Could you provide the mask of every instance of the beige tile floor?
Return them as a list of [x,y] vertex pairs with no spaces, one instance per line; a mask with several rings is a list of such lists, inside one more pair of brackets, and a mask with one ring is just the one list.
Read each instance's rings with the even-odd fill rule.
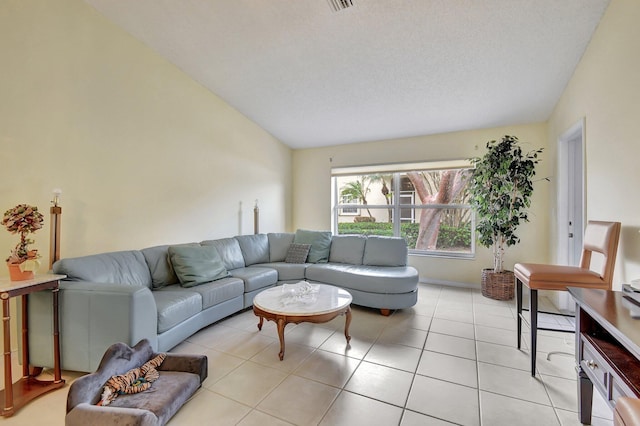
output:
[[[574,359],[570,356],[556,355],[546,360],[547,352],[557,350],[574,352],[573,334],[540,331],[537,375],[533,379],[529,373],[529,355],[526,349],[516,350],[514,301],[502,302],[484,298],[478,290],[420,284],[418,304],[412,308],[395,312],[388,318],[375,311],[354,306],[350,347],[346,346],[343,333],[344,317],[339,317],[329,323],[288,325],[286,331],[286,352],[283,362],[278,359],[279,344],[274,324],[268,321],[260,332],[256,329],[257,320],[251,311],[245,311],[200,331],[175,348],[175,352],[207,354],[209,361],[209,376],[202,387],[171,421],[170,425],[358,425],[538,425],[578,425]],[[63,425],[68,386],[33,401],[11,418],[0,420],[0,425]],[[611,411],[596,391],[594,399],[594,426],[611,425]],[[79,375],[66,371],[62,376],[70,382]]]

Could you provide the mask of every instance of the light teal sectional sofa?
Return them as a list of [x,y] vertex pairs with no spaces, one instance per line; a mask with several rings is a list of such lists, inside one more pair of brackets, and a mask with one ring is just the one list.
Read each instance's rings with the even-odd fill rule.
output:
[[[251,306],[253,299],[258,292],[275,285],[303,280],[334,285],[347,289],[352,295],[354,304],[384,310],[408,308],[417,302],[418,272],[407,264],[407,247],[404,239],[372,236],[333,236],[329,233],[299,230],[295,233],[275,233],[239,236],[188,244],[156,246],[140,250],[120,251],[60,260],[54,264],[53,272],[69,277],[61,282],[59,296],[61,355],[62,369],[88,372],[96,369],[105,350],[113,343],[122,342],[132,346],[145,337],[156,351],[168,351],[197,331],[228,316]],[[29,301],[30,356],[32,365],[52,367],[51,292],[33,294]],[[285,263],[289,249],[294,242],[312,243],[308,259],[317,263]],[[210,282],[208,272],[216,268],[217,279]]]

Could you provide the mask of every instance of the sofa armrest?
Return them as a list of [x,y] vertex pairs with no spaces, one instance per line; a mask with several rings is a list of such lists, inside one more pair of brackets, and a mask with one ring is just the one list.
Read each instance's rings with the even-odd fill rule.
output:
[[201,385],[208,376],[208,363],[206,355],[193,355],[183,354],[167,353],[163,362],[158,369],[160,371],[175,371],[192,373],[198,375],[200,378]]
[[84,426],[94,424],[100,424],[104,425],[111,424],[118,424],[136,426],[154,426],[158,424],[158,419],[149,411],[139,409],[116,407],[105,407],[97,406],[86,403],[82,403],[73,408],[65,417],[65,426]]
[[[150,289],[146,287],[121,284],[108,284],[83,281],[61,281],[59,295],[59,314],[62,369],[87,372],[95,371],[106,349],[115,342],[123,342],[131,346],[145,338],[149,340],[153,349],[157,349],[157,311],[155,301]],[[29,329],[30,363],[37,366],[53,367],[53,345],[52,294],[49,290],[29,295]]]

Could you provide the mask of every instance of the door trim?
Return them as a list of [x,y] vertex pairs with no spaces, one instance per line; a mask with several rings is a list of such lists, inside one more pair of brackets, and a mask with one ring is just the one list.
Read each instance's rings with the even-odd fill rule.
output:
[[[569,161],[569,150],[568,143],[579,136],[581,137],[580,158],[582,164],[580,177],[582,185],[582,190],[581,205],[577,207],[577,211],[582,220],[582,229],[574,229],[574,233],[578,232],[582,235],[586,221],[586,203],[585,160],[585,118],[582,118],[561,135],[558,139],[558,174],[557,197],[558,214],[557,217],[557,243],[558,250],[556,254],[556,263],[563,264],[571,264],[571,259],[569,259],[569,238],[567,237],[570,231],[568,223],[569,215],[569,209],[566,190],[569,178],[568,174],[570,169],[568,165]],[[582,243],[576,249],[581,250]]]

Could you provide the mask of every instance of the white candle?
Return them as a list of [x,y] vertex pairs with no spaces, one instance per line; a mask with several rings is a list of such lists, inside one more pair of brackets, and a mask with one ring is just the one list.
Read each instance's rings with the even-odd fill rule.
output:
[[55,205],[53,206],[58,206],[59,201],[62,191],[60,188],[56,188],[54,189],[53,190],[53,195],[54,197],[52,203]]

